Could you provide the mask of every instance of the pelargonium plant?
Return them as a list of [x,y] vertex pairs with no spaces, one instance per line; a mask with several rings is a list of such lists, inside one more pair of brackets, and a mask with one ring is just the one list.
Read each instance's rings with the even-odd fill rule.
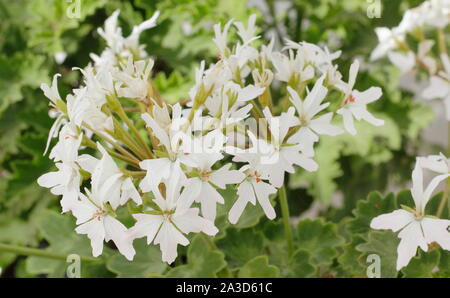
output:
[[[228,221],[234,225],[240,220],[245,209],[259,204],[269,220],[276,218],[273,199],[277,195],[281,207],[288,252],[292,255],[293,245],[284,179],[285,174],[297,171],[322,171],[314,159],[314,147],[322,135],[334,136],[348,132],[357,137],[354,121],[366,121],[376,126],[383,125],[383,120],[375,118],[366,106],[382,96],[381,88],[372,87],[364,91],[354,90],[359,68],[358,60],[351,65],[348,78],[344,78],[334,60],[341,55],[307,42],[287,41],[281,52],[274,49],[274,41],[264,44],[257,34],[256,16],[252,15],[246,24],[231,20],[224,25],[214,24],[215,36],[213,40],[218,49],[217,61],[208,65],[203,60],[195,72],[195,84],[177,104],[168,104],[155,87],[152,78],[155,61],[138,41],[142,31],[156,26],[158,14],[133,29],[129,37],[124,37],[118,23],[118,10],[97,31],[106,40],[107,48],[99,55],[91,54],[92,62],[80,71],[84,82],[63,99],[58,92],[57,82],[59,74],[55,75],[51,86],[42,83],[41,88],[49,99],[52,112],[57,117],[49,135],[49,145],[52,138],[58,138],[49,155],[58,170],[41,175],[37,182],[61,197],[62,212],[71,213],[76,219],[76,233],[87,235],[91,242],[93,257],[102,254],[104,242],[112,241],[123,256],[132,261],[134,256],[133,239],[146,237],[148,244],[159,245],[163,261],[170,264],[176,260],[178,245],[189,246],[188,233],[202,233],[213,236],[219,232],[216,223],[217,205],[225,202],[220,190],[231,187],[238,196],[228,213]],[[122,207],[136,220],[134,226],[128,228],[117,219],[116,213]],[[236,34],[240,40],[232,44],[228,37]],[[378,223],[374,227],[388,227]]]

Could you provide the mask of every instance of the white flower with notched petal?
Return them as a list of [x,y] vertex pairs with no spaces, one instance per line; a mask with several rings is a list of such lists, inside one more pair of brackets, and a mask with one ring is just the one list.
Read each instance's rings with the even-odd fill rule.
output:
[[92,157],[88,155],[84,155],[78,156],[78,152],[83,136],[75,134],[68,124],[60,131],[58,143],[53,148],[49,156],[56,162],[55,166],[57,167],[58,171],[46,173],[40,176],[37,181],[40,186],[49,188],[52,194],[58,195],[62,195],[61,205],[63,213],[69,211],[78,197],[80,190],[81,177],[80,170],[82,168],[87,168],[92,161]]
[[274,219],[276,215],[273,207],[269,199],[269,196],[276,193],[276,188],[262,179],[268,179],[268,177],[263,175],[258,171],[258,167],[253,161],[250,165],[243,166],[240,170],[245,176],[245,179],[237,186],[237,193],[238,197],[231,209],[230,208],[228,219],[232,224],[236,224],[241,216],[247,204],[250,203],[254,205],[258,202],[265,214],[270,219]]
[[264,140],[258,139],[250,132],[249,133],[253,146],[261,156],[261,171],[268,176],[270,183],[274,186],[278,188],[282,186],[284,182],[285,172],[291,173],[295,173],[294,165],[300,166],[308,171],[316,171],[318,167],[317,163],[311,158],[312,154],[304,153],[304,146],[300,143],[307,140],[300,138],[294,137],[296,142],[292,142],[291,138],[285,140],[290,128],[299,125],[299,120],[294,116],[295,110],[292,106],[288,111],[283,113],[279,116],[273,117],[268,108],[264,109],[265,117],[267,121],[271,136],[270,144]]
[[375,118],[367,109],[367,104],[371,103],[379,99],[383,93],[380,87],[372,87],[367,90],[362,92],[353,89],[359,69],[359,63],[357,60],[350,66],[349,82],[341,84],[339,88],[344,94],[344,100],[343,107],[336,112],[343,117],[345,129],[352,135],[356,135],[356,130],[354,124],[354,118],[359,121],[364,120],[375,126],[380,126],[384,124],[384,120]]
[[374,229],[389,229],[395,232],[401,231],[398,236],[401,240],[397,250],[398,257],[396,267],[399,270],[408,264],[411,259],[416,255],[418,246],[424,251],[428,251],[428,244],[435,242],[439,244],[443,249],[450,250],[450,235],[448,228],[450,225],[450,220],[439,219],[425,215],[425,208],[434,190],[441,181],[449,177],[449,174],[436,176],[424,191],[423,186],[423,172],[418,161],[412,175],[413,185],[411,191],[416,207],[414,210],[408,208],[408,210],[400,209],[394,211],[390,213],[381,215],[373,219],[370,226]]
[[131,178],[126,176],[118,167],[112,158],[102,146],[97,142],[97,148],[102,154],[102,158],[99,160],[92,158],[90,166],[86,170],[92,174],[92,189],[95,189],[99,193],[102,191],[106,193],[107,197],[106,201],[110,203],[113,209],[116,209],[118,206],[123,205],[131,198],[136,204],[141,204],[142,200],[133,183]]
[[450,159],[449,159],[441,153],[438,155],[432,155],[425,157],[419,157],[417,158],[418,162],[422,168],[428,169],[436,173],[443,175],[449,174],[450,172]]
[[215,163],[223,158],[222,153],[206,153],[204,154],[189,154],[189,156],[197,166],[191,170],[193,177],[188,179],[185,187],[187,192],[191,193],[192,199],[201,204],[201,208],[202,216],[213,221],[216,216],[216,203],[223,204],[224,200],[221,194],[217,190],[216,188],[225,189],[227,184],[235,184],[241,182],[246,176],[237,170],[230,170],[231,166],[231,163],[226,164],[217,170],[213,170],[212,167]]
[[147,127],[151,128],[155,137],[159,140],[161,149],[166,151],[164,152],[159,152],[160,158],[143,160],[139,164],[142,169],[147,171],[146,177],[141,181],[139,186],[143,192],[148,192],[154,189],[162,182],[168,179],[174,172],[178,172],[181,176],[185,178],[180,166],[180,162],[190,166],[195,166],[195,164],[190,164],[188,159],[186,159],[182,148],[183,142],[190,142],[190,138],[182,129],[186,123],[186,119],[182,117],[182,110],[180,105],[178,103],[172,107],[172,117],[170,121],[170,125],[167,125],[166,120],[162,123],[157,122],[158,118],[157,117],[153,118],[148,113],[142,114],[142,118],[146,123]]
[[162,254],[162,260],[170,264],[177,258],[177,248],[178,244],[185,246],[189,244],[189,240],[184,235],[192,232],[197,233],[203,232],[208,235],[214,236],[218,231],[213,222],[198,215],[199,211],[198,208],[189,208],[192,201],[191,194],[184,191],[180,194],[181,184],[177,174],[171,176],[170,180],[165,183],[166,189],[166,194],[164,198],[157,188],[153,192],[155,196],[153,209],[148,210],[143,213],[133,215],[137,222],[130,230],[129,238],[132,239],[147,237],[147,243],[159,244]]
[[306,63],[305,58],[300,52],[294,53],[294,50],[289,49],[288,52],[289,57],[279,52],[275,52],[271,54],[270,59],[273,65],[276,70],[275,78],[281,81],[289,83],[298,84],[302,82],[308,81],[314,77],[314,68],[310,65]]
[[299,143],[304,144],[304,153],[310,156],[314,156],[313,144],[319,140],[318,135],[322,134],[325,135],[335,136],[344,133],[342,129],[330,123],[333,116],[332,112],[327,113],[318,117],[314,117],[328,107],[330,103],[322,103],[327,93],[327,88],[322,85],[323,84],[324,76],[322,76],[315,84],[312,90],[307,95],[304,101],[300,99],[298,93],[288,86],[288,90],[290,95],[290,100],[296,109],[299,117],[300,129],[296,134],[289,138],[289,142]]
[[445,71],[441,71],[436,75],[431,77],[430,81],[430,85],[423,91],[422,96],[426,99],[433,99],[438,98],[443,99],[444,105],[445,105],[446,117],[447,120],[450,121],[450,60],[447,54],[442,54],[441,58]]
[[229,20],[225,25],[222,31],[221,26],[221,24],[215,24],[214,26],[215,38],[213,38],[213,40],[219,50],[221,56],[224,57],[228,56],[230,53],[230,51],[227,46],[228,34],[229,29],[232,24],[233,24],[233,20]]
[[370,60],[373,61],[381,58],[390,52],[398,48],[400,42],[404,42],[405,36],[403,32],[402,34],[398,28],[391,29],[384,27],[375,28],[375,32],[378,38],[379,43],[376,47],[371,54]]
[[86,234],[91,242],[93,256],[97,257],[102,254],[104,241],[108,241],[112,240],[117,247],[120,253],[125,256],[128,260],[132,260],[135,254],[135,251],[129,238],[127,228],[119,221],[115,217],[111,208],[105,203],[108,199],[108,193],[104,191],[100,188],[100,191],[96,190],[91,193],[86,189],[86,195],[80,193],[79,199],[74,205],[72,209],[72,214],[77,218],[76,222],[78,226],[75,230],[78,234]]

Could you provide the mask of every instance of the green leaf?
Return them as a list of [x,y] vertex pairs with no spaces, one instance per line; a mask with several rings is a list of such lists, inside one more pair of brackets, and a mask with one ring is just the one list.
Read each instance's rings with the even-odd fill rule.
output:
[[337,247],[343,243],[344,239],[338,234],[336,224],[329,222],[324,222],[323,219],[306,219],[298,223],[297,230],[297,239],[294,244],[299,248],[308,251],[311,256],[311,263],[316,266],[331,265],[332,261],[337,255]]
[[366,268],[361,264],[359,260],[361,259],[362,252],[357,250],[357,246],[365,242],[361,236],[353,235],[351,242],[346,244],[342,247],[343,251],[338,258],[338,261],[342,268],[345,272],[345,277],[351,277],[349,276],[360,277],[366,277]]
[[238,267],[242,266],[255,257],[261,255],[263,251],[263,237],[261,233],[256,231],[252,229],[244,229],[240,230],[233,228],[229,228],[226,232],[226,236],[216,241],[218,248],[222,250],[225,254],[227,261],[230,265],[230,267]]
[[393,211],[397,207],[395,197],[392,193],[388,194],[384,199],[379,192],[371,192],[366,200],[358,201],[357,206],[355,210],[353,210],[353,214],[355,218],[349,221],[346,226],[347,230],[352,234],[363,234],[367,233],[370,229],[370,223],[372,219],[379,215]]
[[[92,257],[90,242],[86,237],[76,234],[75,230],[75,223],[72,217],[62,215],[50,210],[46,210],[40,213],[37,223],[38,228],[44,239],[48,240],[49,246],[46,250],[55,253],[66,255],[76,254],[82,257]],[[51,259],[42,257],[33,257],[27,257],[26,265],[27,271],[31,274],[47,274],[51,277],[63,277],[69,264],[64,260]],[[89,268],[94,267],[99,265],[90,264],[82,261],[81,267],[82,269],[81,277],[85,277],[90,272]],[[104,255],[111,254],[111,250],[104,246]]]
[[427,252],[424,252],[419,248],[419,254],[411,259],[408,265],[401,270],[403,277],[408,278],[430,278],[434,276],[432,274],[434,269],[438,266],[440,256],[438,248]]
[[312,277],[315,271],[315,267],[311,263],[311,254],[307,251],[302,249],[298,249],[294,254],[289,261],[287,273],[287,277],[300,278]]
[[204,238],[208,236],[198,234],[194,237],[188,248],[187,257],[187,264],[178,266],[170,270],[166,275],[166,277],[191,278],[208,278],[217,277],[217,273],[227,266],[226,265],[224,254],[220,251],[212,247],[209,241]]
[[366,243],[361,244],[355,247],[357,250],[364,253],[360,258],[361,263],[366,263],[367,256],[371,254],[375,254],[380,257],[381,265],[380,272],[381,270],[381,278],[391,278],[397,276],[396,264],[397,260],[397,248],[399,243],[399,239],[397,237],[394,232],[388,231],[371,231],[368,235],[368,239]]
[[254,258],[248,262],[242,267],[239,269],[238,278],[272,278],[279,277],[281,271],[277,267],[268,263],[268,257],[264,255],[260,256]]
[[136,255],[132,261],[129,261],[120,254],[116,254],[110,257],[107,262],[107,268],[111,271],[117,274],[117,277],[129,278],[130,277],[148,277],[161,275],[167,267],[166,264],[161,261],[161,253],[158,247],[154,245],[147,245],[145,239],[139,239],[134,242],[134,247],[136,251]]

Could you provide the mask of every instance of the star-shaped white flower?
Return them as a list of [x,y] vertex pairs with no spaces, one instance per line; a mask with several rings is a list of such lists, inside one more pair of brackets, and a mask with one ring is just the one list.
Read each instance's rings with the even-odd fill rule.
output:
[[81,177],[80,170],[82,168],[88,168],[94,158],[85,154],[79,156],[78,152],[82,139],[83,135],[78,135],[67,125],[60,131],[58,143],[53,148],[50,154],[50,158],[54,160],[58,171],[46,173],[40,176],[37,181],[40,186],[49,188],[52,194],[58,195],[62,195],[61,204],[63,213],[64,212],[70,211],[80,192]]
[[78,226],[75,230],[78,234],[86,234],[91,242],[93,256],[97,257],[102,254],[104,241],[113,241],[121,254],[125,256],[128,260],[132,260],[135,254],[135,251],[129,238],[127,228],[111,214],[111,211],[106,204],[109,194],[101,189],[94,191],[91,193],[86,189],[87,196],[80,193],[79,199],[72,209],[72,214],[77,218],[76,222]]
[[191,193],[185,190],[180,194],[181,187],[179,178],[176,174],[171,176],[169,181],[165,183],[166,189],[166,194],[164,198],[157,188],[152,192],[155,196],[154,202],[155,206],[144,213],[134,214],[133,216],[137,222],[130,230],[130,239],[147,237],[147,243],[159,244],[162,254],[162,260],[170,264],[177,258],[177,248],[178,244],[185,246],[189,244],[189,240],[185,236],[185,234],[203,232],[208,235],[214,236],[218,231],[213,222],[198,215],[199,211],[198,208],[189,208],[192,201]]
[[408,264],[411,259],[416,255],[418,246],[425,252],[428,250],[428,244],[435,242],[439,244],[443,249],[450,250],[450,235],[448,228],[450,225],[450,220],[443,219],[439,219],[425,215],[425,208],[434,190],[441,181],[449,177],[449,174],[436,176],[424,190],[423,187],[423,172],[418,161],[412,175],[413,185],[411,191],[412,196],[416,206],[415,210],[409,209],[410,210],[399,209],[387,214],[383,214],[373,219],[370,225],[372,229],[389,229],[395,232],[401,231],[398,236],[401,240],[397,250],[398,257],[396,267],[399,270]]
[[322,103],[327,93],[327,88],[323,86],[324,75],[315,84],[312,90],[307,95],[304,101],[300,99],[298,93],[288,86],[288,90],[290,95],[290,100],[296,109],[298,114],[301,127],[297,133],[289,139],[289,142],[304,144],[304,153],[311,156],[314,156],[313,144],[319,140],[318,135],[322,134],[325,135],[335,136],[344,133],[342,129],[330,123],[333,116],[332,112],[316,117],[316,115],[328,107],[330,103]]
[[186,190],[191,193],[192,199],[201,204],[201,208],[202,216],[210,220],[214,221],[216,214],[216,203],[223,204],[224,200],[221,194],[217,190],[216,188],[225,189],[227,184],[235,184],[241,182],[246,176],[237,170],[230,170],[232,164],[230,163],[224,165],[220,168],[214,171],[212,167],[215,163],[223,158],[223,155],[219,153],[207,153],[205,154],[190,154],[190,158],[195,159],[196,167],[192,169],[195,174],[194,178],[189,178],[185,186]]
[[91,163],[86,170],[92,174],[92,188],[97,190],[95,191],[99,193],[102,191],[106,193],[106,202],[109,202],[114,209],[121,205],[124,205],[130,198],[138,205],[142,203],[142,200],[133,183],[131,178],[126,176],[119,168],[107,151],[97,142],[97,148],[102,154],[102,158],[99,160],[95,159],[91,160]]
[[263,111],[265,115],[271,135],[270,144],[262,139],[257,139],[250,131],[249,134],[253,146],[261,156],[261,171],[268,176],[270,183],[274,186],[278,188],[282,186],[284,182],[285,172],[291,173],[295,173],[294,165],[297,165],[309,171],[316,171],[318,167],[317,163],[311,158],[313,154],[304,151],[305,146],[300,143],[309,141],[298,137],[290,138],[286,141],[285,139],[288,133],[290,128],[299,125],[299,120],[294,116],[295,110],[292,106],[289,110],[276,117],[272,116],[268,107]]
[[384,120],[375,118],[367,109],[367,104],[371,103],[379,99],[383,93],[380,87],[372,87],[367,90],[362,92],[353,89],[359,69],[359,63],[357,60],[350,66],[349,83],[344,83],[339,87],[344,94],[344,98],[345,98],[343,107],[336,112],[343,117],[345,129],[352,135],[356,135],[356,130],[354,124],[354,118],[359,121],[364,120],[375,126],[380,126],[384,124]]

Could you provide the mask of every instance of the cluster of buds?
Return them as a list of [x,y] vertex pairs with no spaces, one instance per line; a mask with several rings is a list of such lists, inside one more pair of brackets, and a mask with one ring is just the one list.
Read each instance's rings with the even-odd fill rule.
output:
[[450,121],[450,60],[447,52],[446,35],[446,31],[450,22],[450,0],[430,0],[424,2],[419,6],[406,11],[401,22],[398,26],[391,29],[383,27],[376,28],[376,33],[379,39],[379,43],[372,53],[371,60],[376,60],[387,55],[390,61],[399,68],[402,74],[415,74],[424,73],[428,81],[428,87],[423,90],[422,97],[427,100],[438,99],[442,100],[445,106],[446,116],[447,120]]
[[[133,239],[147,237],[148,244],[159,244],[164,262],[171,263],[177,258],[177,246],[190,244],[186,234],[202,232],[212,236],[218,232],[215,222],[218,204],[224,204],[223,189],[233,187],[238,195],[227,215],[231,224],[237,223],[248,204],[260,205],[269,219],[274,219],[276,215],[270,197],[283,187],[285,173],[294,173],[298,167],[310,171],[317,171],[318,165],[314,159],[314,146],[322,135],[336,136],[347,131],[353,135],[357,133],[354,122],[364,120],[376,126],[382,125],[384,121],[374,117],[367,109],[366,105],[382,97],[381,88],[374,87],[362,92],[354,89],[359,66],[356,60],[351,66],[347,83],[333,62],[340,55],[306,42],[297,43],[289,41],[281,52],[273,50],[273,40],[267,45],[262,45],[255,26],[256,16],[251,16],[247,24],[230,21],[223,27],[219,24],[214,26],[215,36],[214,41],[219,51],[218,61],[208,67],[203,61],[196,71],[195,84],[189,91],[187,103],[167,104],[152,82],[154,60],[148,56],[138,41],[140,32],[156,25],[156,16],[134,28],[130,37],[124,38],[116,23],[119,12],[115,12],[98,32],[107,41],[107,47],[101,55],[92,55],[93,63],[81,70],[85,83],[62,100],[58,91],[56,74],[51,86],[42,84],[43,89],[58,117],[50,132],[49,141],[55,136],[59,140],[49,153],[59,171],[43,174],[37,181],[40,185],[51,189],[51,193],[62,196],[61,204],[63,212],[70,212],[77,220],[76,233],[86,234],[91,241],[94,256],[100,255],[105,241],[112,240],[121,254],[131,261],[134,256]],[[118,220],[116,209],[125,207],[136,221],[134,226],[128,228]],[[240,40],[230,48],[228,36],[233,27]]]

